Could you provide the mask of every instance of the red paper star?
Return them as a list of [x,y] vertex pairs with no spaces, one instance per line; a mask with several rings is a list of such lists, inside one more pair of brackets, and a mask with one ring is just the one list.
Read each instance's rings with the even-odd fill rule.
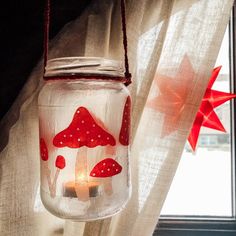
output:
[[160,75],[158,75],[155,81],[159,89],[159,93],[158,96],[152,99],[147,102],[147,107],[151,108],[159,112],[164,113],[164,119],[161,137],[168,135],[177,130],[179,125],[179,121],[182,113],[185,108],[186,99],[188,94],[191,90],[192,82],[193,84],[194,71],[190,62],[187,56],[184,56],[177,73],[175,77],[171,77]]
[[212,74],[210,78],[209,83],[204,96],[198,112],[196,116],[195,120],[191,129],[190,136],[189,134],[188,140],[193,150],[195,151],[201,127],[202,126],[221,131],[226,132],[225,129],[222,124],[217,115],[214,111],[214,108],[222,104],[231,99],[236,97],[236,94],[227,93],[214,90],[211,89],[220,71],[221,67],[221,65],[213,70]]

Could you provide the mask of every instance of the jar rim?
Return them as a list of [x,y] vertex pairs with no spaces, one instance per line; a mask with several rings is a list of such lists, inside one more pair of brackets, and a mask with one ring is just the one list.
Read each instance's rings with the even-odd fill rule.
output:
[[124,77],[124,70],[123,63],[120,61],[105,58],[101,57],[61,57],[57,58],[54,58],[47,61],[47,65],[45,69],[45,77],[61,76],[78,75],[86,75],[110,77]]

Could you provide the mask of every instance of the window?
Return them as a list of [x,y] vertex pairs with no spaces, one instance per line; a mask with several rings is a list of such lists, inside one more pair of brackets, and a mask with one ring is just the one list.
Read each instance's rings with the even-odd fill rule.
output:
[[[226,133],[218,132],[214,130],[202,128],[198,143],[198,148],[196,153],[192,154],[190,147],[186,144],[180,164],[163,208],[161,218],[158,224],[158,229],[154,233],[155,236],[173,236],[178,235],[195,236],[202,235],[200,236],[236,235],[235,172],[236,168],[235,161],[235,149],[236,131],[235,118],[236,101],[228,102],[216,109],[216,112],[227,131]],[[228,29],[225,35],[216,65],[216,66],[223,65],[221,72],[216,81],[213,89],[224,91],[235,91],[236,77],[235,79],[236,65],[236,53],[235,46],[236,40],[235,23],[236,15],[234,7]]]

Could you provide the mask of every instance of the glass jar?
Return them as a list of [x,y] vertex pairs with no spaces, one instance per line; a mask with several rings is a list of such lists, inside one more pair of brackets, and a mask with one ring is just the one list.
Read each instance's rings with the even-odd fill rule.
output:
[[123,85],[123,69],[120,63],[108,59],[98,58],[68,57],[49,60],[46,69],[46,82],[39,95],[39,118],[41,170],[41,198],[44,205],[51,213],[59,217],[79,221],[87,221],[105,218],[117,213],[123,209],[129,198],[131,190],[129,167],[129,145],[130,111],[131,107],[129,90]]

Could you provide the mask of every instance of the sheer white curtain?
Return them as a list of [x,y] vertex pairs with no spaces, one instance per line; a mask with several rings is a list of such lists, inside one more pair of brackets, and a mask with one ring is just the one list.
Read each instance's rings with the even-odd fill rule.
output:
[[[38,236],[51,235],[116,236],[151,236],[158,220],[159,214],[177,167],[190,128],[206,87],[210,73],[213,68],[229,17],[233,0],[168,0],[127,0],[127,27],[129,47],[129,58],[134,81],[130,87],[133,103],[133,140],[131,152],[131,161],[133,192],[125,211],[109,219],[88,223],[81,223],[65,222],[53,216],[45,211],[39,199],[39,164],[38,141],[37,96],[42,84],[42,62],[34,69],[21,93],[8,113],[1,122],[1,131],[0,136],[2,150],[0,158],[1,165],[0,188],[0,229],[1,235],[15,235]],[[65,26],[59,35],[50,44],[50,58],[65,56],[100,56],[115,59],[122,60],[122,42],[119,9],[119,0],[94,0],[80,18]]]

